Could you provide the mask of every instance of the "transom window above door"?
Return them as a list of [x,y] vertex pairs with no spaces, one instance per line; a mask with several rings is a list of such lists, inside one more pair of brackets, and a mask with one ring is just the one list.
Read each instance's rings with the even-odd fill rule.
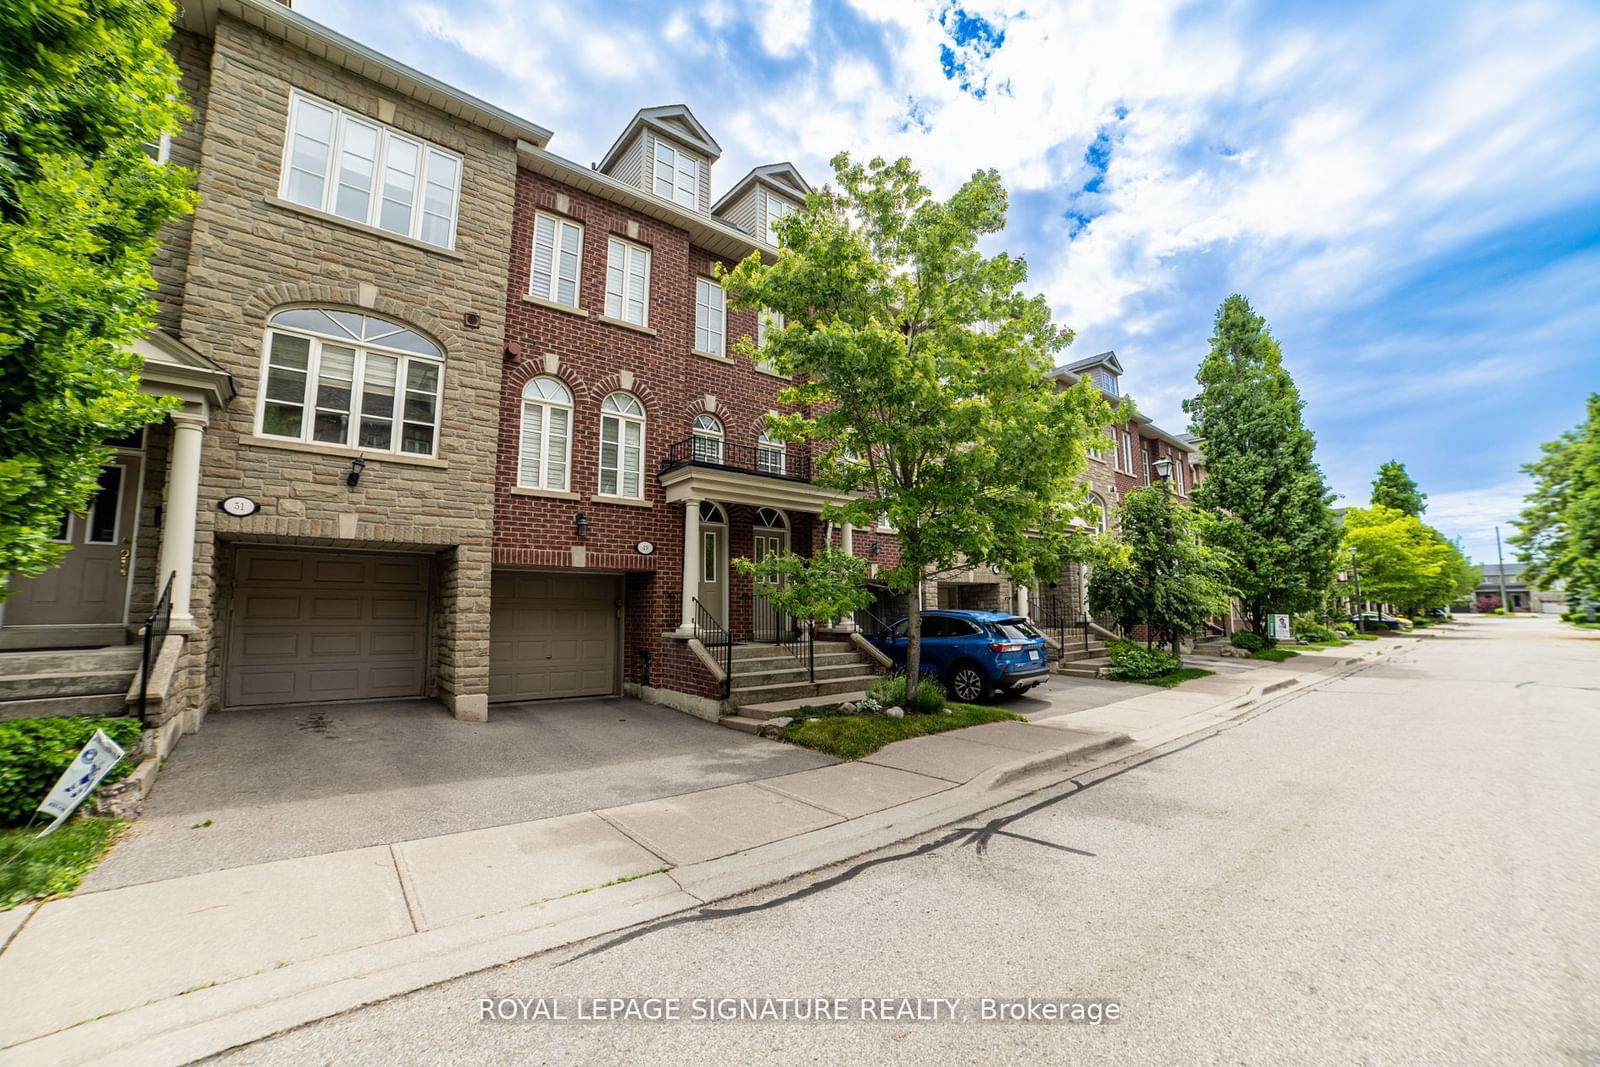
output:
[[297,91],[292,94],[280,183],[280,196],[285,200],[447,249],[454,247],[463,157],[366,117]]
[[373,315],[336,308],[291,308],[274,313],[269,319],[262,365],[262,382],[257,411],[257,431],[260,436],[427,457],[436,456],[444,353],[435,343],[411,328]]

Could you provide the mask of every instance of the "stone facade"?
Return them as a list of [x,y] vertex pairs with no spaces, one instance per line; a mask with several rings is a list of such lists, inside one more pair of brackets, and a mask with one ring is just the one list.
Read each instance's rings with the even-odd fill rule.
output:
[[[230,587],[230,548],[245,543],[410,551],[434,556],[435,580],[429,689],[464,717],[481,717],[486,706],[496,427],[483,413],[497,410],[504,340],[504,295],[516,170],[514,143],[402,97],[223,14],[208,48],[180,33],[176,49],[199,130],[198,206],[185,248],[170,254],[166,272],[184,263],[176,334],[235,378],[240,395],[206,427],[195,554],[193,655],[204,667],[208,708],[220,700]],[[289,303],[364,309],[401,322],[435,339],[445,354],[437,459],[262,439],[253,433],[260,394],[264,329],[268,313]],[[280,169],[293,87],[461,154],[464,160],[454,252],[388,236],[277,200]],[[219,512],[217,501],[238,493],[259,502],[260,512],[242,519]],[[368,464],[357,488],[346,486],[346,473],[358,453]],[[187,153],[195,137],[188,131],[173,144]],[[163,278],[163,304],[176,283]]]

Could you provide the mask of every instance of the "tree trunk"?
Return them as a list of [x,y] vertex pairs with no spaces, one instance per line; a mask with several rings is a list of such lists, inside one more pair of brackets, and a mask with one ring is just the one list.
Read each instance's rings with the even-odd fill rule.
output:
[[921,617],[920,619],[922,574],[918,573],[916,582],[906,595],[908,621],[907,634],[907,654],[906,659],[907,699],[909,700],[919,676],[920,667]]

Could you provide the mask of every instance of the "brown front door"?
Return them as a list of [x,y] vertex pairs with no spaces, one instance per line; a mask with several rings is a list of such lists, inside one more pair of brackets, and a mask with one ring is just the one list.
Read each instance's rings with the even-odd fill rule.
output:
[[137,521],[141,457],[123,456],[102,470],[98,491],[84,514],[64,515],[59,534],[60,542],[70,547],[60,565],[37,578],[13,580],[4,608],[5,643],[12,647],[58,647],[121,642],[125,637],[129,581]]

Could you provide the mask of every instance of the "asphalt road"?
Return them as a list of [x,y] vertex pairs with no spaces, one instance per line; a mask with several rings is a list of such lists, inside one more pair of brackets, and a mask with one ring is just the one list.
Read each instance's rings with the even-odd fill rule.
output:
[[[675,921],[518,962],[309,1026],[224,1056],[235,1063],[471,1063],[1032,1062],[1067,1059],[1150,1062],[1600,1063],[1600,633],[1581,634],[1546,620],[1479,620],[1418,640],[1412,651],[1284,702],[1230,728],[1077,788],[1063,787],[882,853]],[[579,997],[679,997],[687,1014],[695,997],[845,998],[858,1017],[861,997],[959,998],[967,1016],[987,997],[1114,1001],[1122,1017],[1115,1023],[928,1021],[825,1023],[515,1023],[479,1021],[482,996],[555,997],[570,1015]]]

